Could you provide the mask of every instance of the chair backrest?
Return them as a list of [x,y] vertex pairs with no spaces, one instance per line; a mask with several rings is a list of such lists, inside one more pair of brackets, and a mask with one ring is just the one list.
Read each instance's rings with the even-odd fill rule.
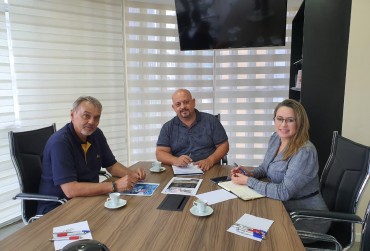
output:
[[[359,199],[369,177],[370,162],[369,157],[370,148],[367,146],[359,144],[341,136],[336,131],[333,134],[331,153],[323,171],[320,181],[320,189],[324,199],[330,211],[349,213],[356,213]],[[354,225],[353,223],[333,222],[328,233],[334,236],[341,244],[343,248],[348,247],[353,245],[355,236]]]
[[[30,131],[18,132],[9,131],[9,138],[10,152],[13,163],[17,173],[20,189],[22,193],[38,193],[39,185],[41,176],[42,160],[43,151],[47,141],[56,130],[55,122],[50,126]],[[37,201],[31,200],[22,200],[22,218],[27,221],[36,214],[37,206]]]
[[363,222],[362,229],[361,238],[360,251],[366,251],[370,250],[370,203],[369,201],[365,214]]
[[[220,161],[220,164],[223,165],[228,165],[228,163],[227,154],[224,156],[223,157]],[[220,114],[215,114],[217,115],[214,115],[220,122],[221,120]]]

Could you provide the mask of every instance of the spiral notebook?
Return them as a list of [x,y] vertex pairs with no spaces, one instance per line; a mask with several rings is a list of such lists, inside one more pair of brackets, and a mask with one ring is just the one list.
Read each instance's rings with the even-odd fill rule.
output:
[[243,200],[251,200],[264,197],[266,196],[259,193],[245,185],[241,185],[235,184],[231,181],[227,181],[225,182],[219,182],[218,185],[224,189],[234,194]]

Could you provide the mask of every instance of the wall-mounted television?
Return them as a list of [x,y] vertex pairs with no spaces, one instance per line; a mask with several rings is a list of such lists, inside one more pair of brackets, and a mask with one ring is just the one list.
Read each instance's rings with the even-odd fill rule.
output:
[[287,0],[175,0],[180,46],[181,51],[192,50],[221,49],[232,48],[262,47],[269,46],[285,46],[287,6]]

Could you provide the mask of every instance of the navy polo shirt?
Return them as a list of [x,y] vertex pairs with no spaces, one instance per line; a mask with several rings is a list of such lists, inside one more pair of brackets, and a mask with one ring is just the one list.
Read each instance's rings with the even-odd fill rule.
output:
[[156,146],[170,147],[172,155],[176,156],[187,155],[191,153],[191,157],[195,162],[204,159],[213,154],[216,149],[216,146],[228,140],[228,137],[223,126],[220,122],[214,115],[202,112],[195,109],[196,115],[196,121],[189,129],[177,116],[165,123],[161,129]]
[[[99,172],[102,167],[106,168],[111,166],[117,162],[107,143],[106,139],[103,133],[99,128],[91,135],[87,137],[87,141],[91,144],[85,156],[81,144],[86,143],[80,140],[74,130],[72,122],[66,125],[50,137],[45,147],[43,155],[43,163],[41,179],[39,189],[40,194],[51,195],[57,196],[61,198],[67,198],[59,185],[74,181],[81,182],[99,182]],[[39,202],[38,207],[38,213],[43,214],[60,205],[59,203],[51,202]]]

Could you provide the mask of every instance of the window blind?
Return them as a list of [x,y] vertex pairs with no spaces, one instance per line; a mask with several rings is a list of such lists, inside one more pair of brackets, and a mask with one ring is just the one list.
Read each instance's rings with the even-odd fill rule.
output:
[[125,16],[127,75],[131,161],[135,162],[144,159],[150,160],[155,159],[155,146],[160,129],[164,123],[176,115],[171,106],[171,95],[177,88],[186,88],[190,90],[196,100],[196,106],[199,110],[215,114],[220,113],[222,122],[229,137],[230,149],[228,156],[229,160],[248,165],[256,165],[260,163],[266,150],[268,140],[274,130],[272,118],[273,110],[277,103],[288,97],[291,22],[298,7],[298,3],[288,5],[286,46],[227,50],[180,51],[177,30],[177,23],[174,3],[165,5],[132,1],[126,1]]
[[[9,155],[7,132],[11,130],[20,131],[33,129],[49,125],[55,121],[58,130],[70,121],[70,110],[75,99],[82,95],[90,95],[99,99],[104,107],[99,127],[103,130],[110,146],[117,159],[124,164],[128,164],[126,117],[124,77],[124,62],[122,9],[123,5],[122,0],[104,0],[100,1],[68,0],[64,1],[52,0],[45,1],[37,0],[30,1],[12,0],[5,6],[9,11],[9,29],[7,34],[4,28],[4,13],[1,14],[1,56],[6,59],[1,61],[1,72],[5,71],[1,78],[1,99],[2,105],[0,109],[2,119],[1,126],[1,148],[0,223],[8,221],[3,216],[7,206],[13,214],[20,215],[19,202],[10,199],[18,192],[18,182]],[[10,77],[7,53],[8,45],[11,41],[12,47],[11,55],[14,59],[13,67],[14,78]],[[7,183],[11,184],[11,188],[6,187]],[[7,118],[7,123],[3,122],[3,118]],[[9,39],[7,42],[6,33]]]
[[[277,48],[259,48],[238,50],[196,51],[181,52],[179,48],[174,1],[164,0],[167,4],[156,4],[148,0],[144,2],[121,0],[57,0],[9,1],[0,4],[0,117],[0,226],[20,215],[19,201],[12,201],[12,196],[18,192],[18,183],[13,166],[10,160],[7,133],[11,130],[20,131],[32,129],[56,123],[58,130],[69,121],[69,113],[73,101],[80,95],[93,95],[103,103],[102,119],[100,124],[117,159],[128,166],[138,161],[155,159],[155,146],[160,129],[164,123],[176,115],[171,107],[171,95],[177,88],[188,88],[196,99],[196,105],[199,110],[215,114],[221,112],[221,120],[229,136],[230,146],[229,160],[244,164],[258,164],[264,153],[268,137],[272,132],[272,110],[278,101],[288,96],[288,76],[291,20],[301,1],[289,5],[286,46]],[[10,15],[5,15],[6,9]]]
[[179,52],[178,37],[174,5],[170,5],[146,3],[141,3],[134,1],[127,1],[125,8],[125,22],[127,61],[127,80],[130,129],[130,141],[131,161],[135,162],[144,159],[151,160],[155,159],[155,150],[157,138],[163,123],[172,118],[175,114],[171,107],[171,97],[173,92],[180,87],[187,87],[197,99],[197,109],[213,113],[213,51]]
[[20,202],[12,200],[12,197],[19,192],[18,182],[15,170],[10,159],[8,140],[8,131],[14,126],[14,107],[11,64],[10,51],[11,44],[8,44],[8,32],[9,26],[8,13],[7,11],[8,7],[3,1],[0,5],[0,118],[1,116],[0,125],[0,227],[4,224],[12,221],[20,217]]

